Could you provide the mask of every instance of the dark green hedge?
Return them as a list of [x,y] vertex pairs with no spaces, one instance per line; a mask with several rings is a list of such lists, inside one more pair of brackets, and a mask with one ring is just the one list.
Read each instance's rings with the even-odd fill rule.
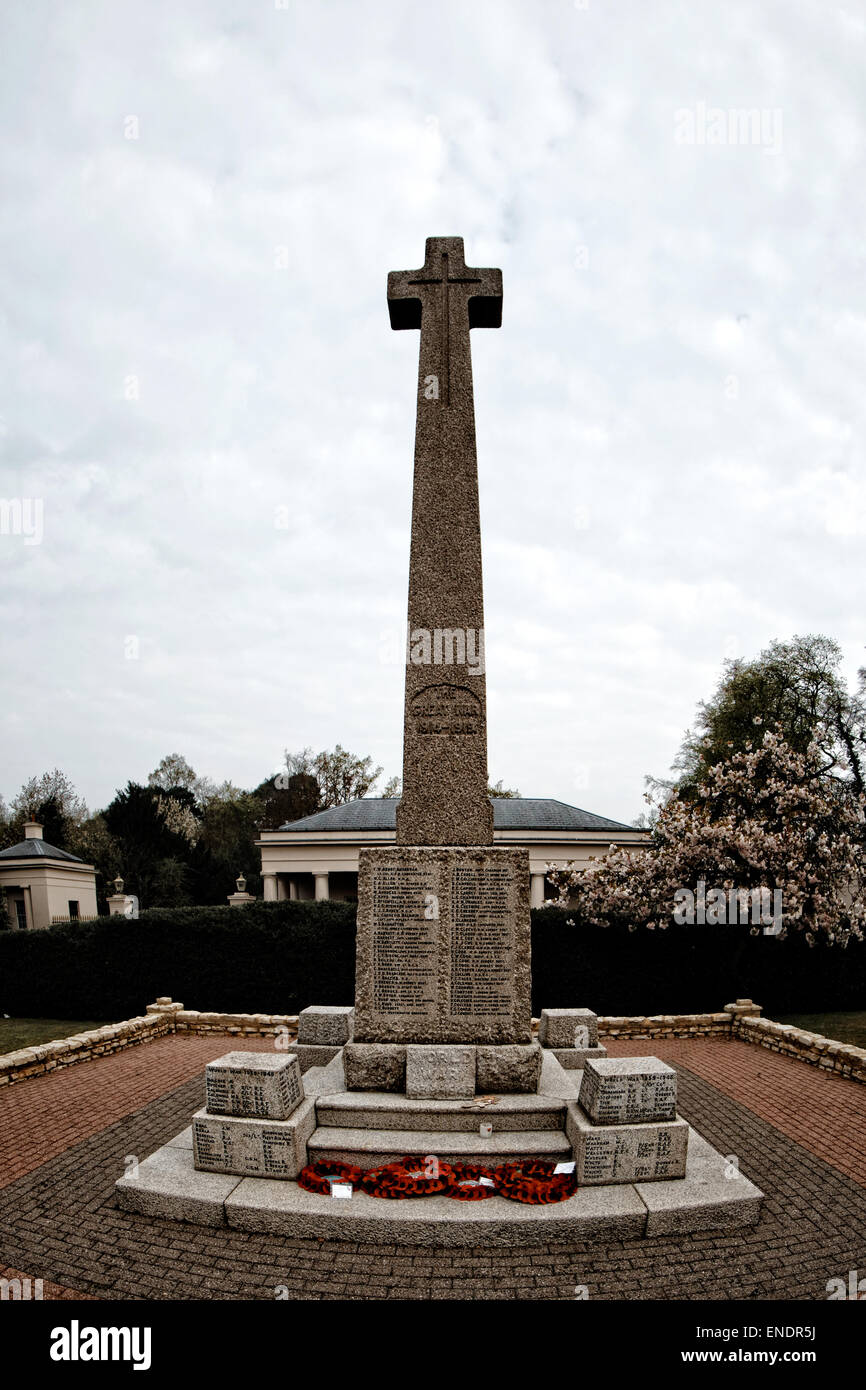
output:
[[752,936],[747,925],[670,926],[666,931],[629,930],[624,926],[567,925],[576,914],[548,908],[533,913],[533,1009],[568,1006],[578,1002],[602,1014],[648,1014],[716,1011],[738,997],[750,997],[762,1005],[767,1016],[786,1013],[862,1010],[866,1007],[866,943],[853,943],[844,949],[819,943],[811,948],[800,933],[781,941],[762,935]]
[[[114,917],[31,932],[0,932],[0,1012],[16,1017],[97,1018],[115,1020],[138,1014],[159,995],[169,995],[198,1010],[294,1013],[308,1004],[343,1004],[354,999],[354,905],[340,903],[259,903],[240,910],[223,907],[148,910],[136,921]],[[866,1008],[866,945],[809,948],[800,936],[784,941],[750,935],[747,927],[672,927],[665,932],[567,925],[573,914],[549,909],[533,912],[533,1010],[583,1004],[605,1014],[713,1011],[736,997],[749,996],[763,1005],[767,1014]]]
[[160,995],[170,995],[195,1010],[295,1013],[309,1003],[342,1004],[354,997],[354,906],[348,903],[256,903],[240,910],[224,906],[147,910],[136,921],[115,916],[76,925],[65,924],[39,931],[3,933],[0,937],[0,1011],[15,1017],[101,1018],[115,1020],[139,1014]]

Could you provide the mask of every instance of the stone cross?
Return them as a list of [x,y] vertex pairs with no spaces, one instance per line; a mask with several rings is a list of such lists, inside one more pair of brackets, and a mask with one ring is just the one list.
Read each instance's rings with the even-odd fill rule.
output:
[[472,327],[497,327],[501,325],[502,277],[498,269],[474,269],[465,265],[462,237],[428,237],[423,268],[389,273],[387,295],[393,329],[420,329],[420,339],[408,617],[402,796],[397,815],[398,845],[483,845],[493,843],[493,816],[487,793],[486,688],[481,551],[474,411],[469,332]]

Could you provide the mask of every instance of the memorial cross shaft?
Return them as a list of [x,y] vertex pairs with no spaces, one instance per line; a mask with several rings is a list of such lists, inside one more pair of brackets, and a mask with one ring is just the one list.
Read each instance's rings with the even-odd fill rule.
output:
[[469,332],[472,327],[497,327],[501,325],[502,277],[499,269],[475,269],[465,265],[462,237],[428,237],[423,268],[389,273],[387,293],[392,329],[420,329],[420,337],[408,615],[402,798],[397,813],[397,844],[427,846],[491,845],[494,821],[487,793],[486,692],[481,550],[473,392]]

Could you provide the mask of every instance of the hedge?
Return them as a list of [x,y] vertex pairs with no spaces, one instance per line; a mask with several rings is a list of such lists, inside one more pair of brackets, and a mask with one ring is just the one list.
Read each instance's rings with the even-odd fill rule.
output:
[[[0,933],[0,1012],[15,1017],[89,1018],[116,1021],[139,1013],[159,995],[170,995],[194,1010],[296,1013],[308,1004],[345,1004],[354,998],[355,905],[336,902],[256,903],[240,910],[225,906],[148,910],[135,921],[116,916],[35,931]],[[844,950],[819,944],[811,949],[799,935],[784,941],[750,934],[746,926],[673,926],[664,932],[569,924],[575,914],[549,908],[532,913],[533,1008],[585,1005],[604,1015],[715,1011],[735,997],[749,996],[763,1005],[766,1014],[863,1009],[866,1004],[866,945],[856,942]]]

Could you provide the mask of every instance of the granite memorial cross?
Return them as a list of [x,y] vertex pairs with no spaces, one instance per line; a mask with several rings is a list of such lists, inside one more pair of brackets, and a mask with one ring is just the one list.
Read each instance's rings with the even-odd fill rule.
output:
[[403,785],[397,816],[397,842],[409,845],[483,845],[493,842],[492,809],[487,795],[486,696],[481,550],[475,434],[469,331],[473,327],[499,327],[502,313],[502,273],[497,269],[473,269],[465,266],[462,237],[428,237],[423,269],[389,273],[387,294],[392,329],[420,328],[420,341],[408,616]]
[[[424,267],[388,275],[388,302],[392,328],[421,330],[417,403],[404,722],[404,774],[395,847],[360,851],[354,1042],[348,1056],[376,1068],[376,1058],[361,1058],[357,1043],[529,1044],[531,1036],[527,851],[493,847],[493,815],[487,792],[486,707],[480,526],[469,332],[472,327],[496,327],[501,323],[502,279],[500,270],[466,267],[461,237],[428,238]],[[474,1050],[467,1051],[459,1065],[474,1067]]]

